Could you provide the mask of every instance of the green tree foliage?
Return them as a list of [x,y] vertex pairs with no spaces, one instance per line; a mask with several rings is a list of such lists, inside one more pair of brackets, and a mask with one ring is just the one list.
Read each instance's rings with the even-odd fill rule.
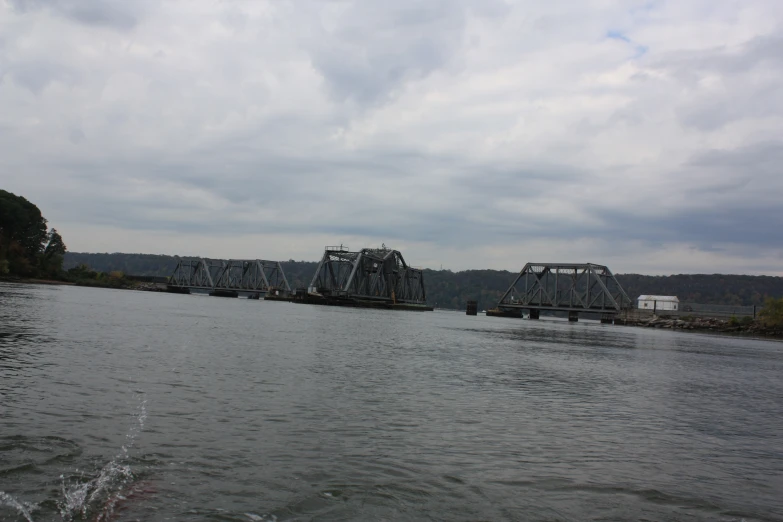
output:
[[40,274],[49,277],[60,277],[62,274],[62,267],[65,253],[67,249],[62,238],[56,229],[52,228],[47,235],[46,243],[43,249],[43,253],[40,257]]
[[63,266],[67,271],[82,264],[97,271],[108,273],[115,271],[119,271],[125,274],[140,276],[170,276],[181,258],[177,256],[138,254],[114,253],[79,253],[67,252],[65,256]]
[[66,248],[61,236],[53,229],[47,232],[47,222],[36,205],[24,198],[13,194],[4,190],[0,190],[0,273],[24,276],[57,276],[61,271],[61,267]]
[[80,265],[71,268],[67,270],[68,279],[75,281],[81,280],[94,279],[98,278],[98,272],[92,269],[86,264],[78,264]]
[[483,310],[495,307],[498,302],[516,276],[516,274],[508,271],[486,270],[471,270],[460,272],[452,272],[448,270],[435,270],[425,269],[424,274],[424,279],[428,303],[439,308],[462,310],[466,308],[468,300],[476,300],[478,304],[478,310]]
[[318,266],[318,262],[296,261],[290,260],[288,261],[281,262],[281,265],[288,281],[292,289],[308,287],[311,282],[315,272]]
[[56,229],[52,228],[48,234],[46,244],[44,248],[44,255],[48,257],[52,257],[57,255],[62,256],[65,254],[67,249],[62,238]]
[[81,286],[86,286],[116,288],[128,288],[132,283],[125,278],[124,274],[120,271],[112,271],[108,273],[97,271],[85,264],[81,264],[67,270],[66,279]]
[[759,314],[759,319],[766,327],[783,327],[783,298],[776,299],[770,297],[765,300],[763,308]]

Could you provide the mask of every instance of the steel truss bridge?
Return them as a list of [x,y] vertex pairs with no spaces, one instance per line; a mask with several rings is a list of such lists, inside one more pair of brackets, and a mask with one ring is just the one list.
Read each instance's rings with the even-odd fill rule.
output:
[[545,263],[527,263],[498,303],[497,309],[502,313],[520,316],[523,310],[528,310],[530,319],[538,319],[541,310],[568,312],[570,321],[577,321],[579,313],[600,313],[603,322],[610,322],[614,316],[624,310],[632,308],[632,302],[608,267],[591,263],[579,264]]
[[366,248],[354,253],[342,246],[336,247],[327,246],[308,289],[309,295],[318,295],[333,301],[348,300],[365,302],[374,301],[395,304],[424,304],[426,300],[423,271],[407,265],[401,253],[383,246],[377,249]]
[[183,259],[177,265],[168,283],[168,290],[176,292],[188,293],[192,290],[206,291],[213,295],[237,296],[241,294],[257,297],[273,292],[288,294],[291,290],[280,263],[276,261],[258,260],[225,260],[198,258],[196,259]]

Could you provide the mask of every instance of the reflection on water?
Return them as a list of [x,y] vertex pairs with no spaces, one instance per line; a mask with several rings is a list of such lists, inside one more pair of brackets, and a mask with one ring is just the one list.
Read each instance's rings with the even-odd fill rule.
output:
[[270,302],[78,288],[0,285],[0,520],[462,520],[777,520],[783,518],[783,444],[779,435],[783,426],[783,354],[779,343],[605,325],[596,322],[528,321],[437,312],[428,314],[336,309]]

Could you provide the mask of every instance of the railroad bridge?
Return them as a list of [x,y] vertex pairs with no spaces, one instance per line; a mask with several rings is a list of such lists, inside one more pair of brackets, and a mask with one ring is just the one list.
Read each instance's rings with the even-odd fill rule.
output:
[[230,297],[245,295],[252,298],[259,298],[267,295],[281,293],[288,294],[291,290],[280,263],[276,261],[259,260],[228,260],[197,258],[180,260],[168,282],[167,289],[176,293],[207,292],[211,295]]
[[380,248],[366,248],[353,252],[341,246],[327,246],[308,289],[300,301],[315,304],[374,307],[416,310],[433,310],[426,305],[423,270],[409,266],[399,251],[388,248],[384,245]]
[[538,319],[542,310],[567,312],[569,321],[577,321],[580,313],[601,314],[601,322],[612,322],[615,315],[632,307],[632,302],[607,266],[589,263],[580,264],[566,263],[527,263],[498,303],[497,308],[491,315],[514,316],[521,318],[523,311],[527,311],[530,319]]

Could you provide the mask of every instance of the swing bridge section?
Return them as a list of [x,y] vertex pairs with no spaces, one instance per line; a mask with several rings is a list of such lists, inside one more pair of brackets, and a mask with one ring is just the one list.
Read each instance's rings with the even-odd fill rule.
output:
[[602,322],[612,322],[616,315],[632,307],[632,302],[608,267],[591,263],[577,264],[547,263],[527,263],[498,303],[495,315],[503,315],[521,317],[526,310],[530,319],[538,319],[542,310],[546,311],[567,312],[569,321],[577,321],[580,313],[600,314]]
[[227,297],[237,297],[241,295],[256,299],[269,295],[289,295],[291,290],[280,262],[256,259],[252,260],[229,260],[197,258],[180,260],[169,280],[167,288],[170,292],[181,293],[208,293],[212,295]]
[[421,309],[432,310],[426,304],[423,270],[408,266],[400,252],[386,247],[376,248],[367,248],[352,252],[342,245],[338,247],[327,247],[308,288],[304,301],[313,304],[320,304],[408,309],[416,310]]

